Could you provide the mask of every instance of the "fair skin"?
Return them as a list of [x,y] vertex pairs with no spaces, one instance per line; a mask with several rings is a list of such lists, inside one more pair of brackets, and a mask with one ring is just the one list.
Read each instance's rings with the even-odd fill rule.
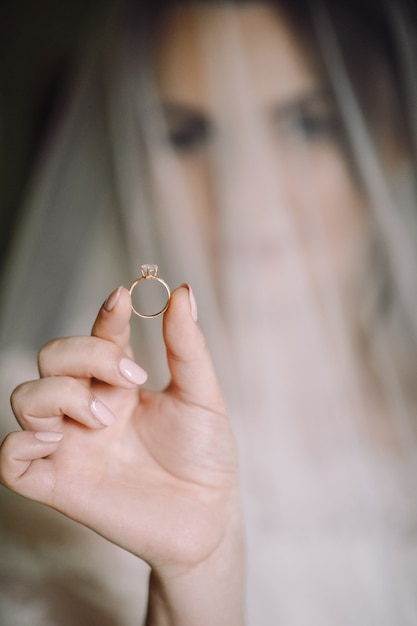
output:
[[[238,496],[236,451],[223,400],[201,332],[193,317],[189,292],[185,287],[174,291],[164,322],[164,337],[172,379],[167,389],[160,393],[141,390],[121,374],[120,363],[136,374],[138,382],[146,378],[130,361],[132,351],[129,343],[130,297],[127,289],[121,288],[114,293],[111,311],[108,304],[101,308],[90,337],[76,337],[52,341],[41,352],[39,358],[40,380],[25,383],[14,391],[12,403],[16,417],[24,431],[10,434],[3,443],[1,453],[1,482],[23,495],[48,505],[94,530],[109,540],[148,561],[152,567],[149,624],[212,624],[217,612],[228,617],[227,624],[241,624],[241,527]],[[106,406],[99,412],[109,423],[114,415],[115,422],[105,427],[94,413],[95,397]],[[221,583],[229,591],[212,606],[213,587]]]
[[[324,253],[330,258],[342,293],[350,293],[362,265],[358,268],[358,247],[368,245],[366,222],[366,203],[354,180],[341,146],[336,112],[310,51],[303,47],[283,15],[276,8],[260,3],[250,3],[238,8],[226,4],[222,6],[200,5],[174,9],[162,24],[156,52],[156,84],[167,122],[167,131],[153,151],[154,195],[158,204],[171,203],[171,196],[160,182],[169,180],[170,158],[174,158],[185,181],[190,204],[198,219],[209,257],[218,258],[223,252],[217,248],[217,218],[221,213],[240,225],[235,230],[237,240],[226,241],[226,261],[242,263],[242,273],[246,258],[261,265],[272,283],[276,284],[277,307],[286,307],[290,301],[292,264],[302,256],[310,278],[320,293],[328,288],[325,277],[320,275]],[[300,244],[298,249],[288,243],[285,221],[288,217],[290,230]],[[281,277],[276,280],[277,267]]]
[[[243,625],[243,558],[236,450],[223,398],[198,322],[188,288],[174,290],[170,306],[164,317],[163,334],[172,381],[164,391],[154,393],[140,387],[146,376],[131,363],[133,351],[129,341],[130,299],[127,289],[119,288],[100,310],[90,337],[76,337],[52,341],[39,355],[40,379],[23,384],[13,393],[13,409],[22,431],[9,434],[1,448],[0,482],[21,494],[52,507],[148,562],[152,569],[149,599],[148,624],[154,626]],[[279,242],[269,239],[271,231],[251,228],[254,203],[259,208],[262,191],[240,167],[249,167],[252,145],[242,128],[256,127],[268,140],[263,148],[271,159],[283,194],[291,208],[309,270],[320,284],[316,266],[322,240],[304,226],[312,190],[336,265],[335,272],[347,286],[353,281],[352,248],[345,244],[363,235],[363,201],[353,181],[332,130],[334,115],[315,68],[284,19],[267,5],[176,8],[167,19],[170,29],[162,28],[156,58],[156,80],[167,117],[171,143],[187,184],[210,250],[216,249],[213,225],[216,210],[210,165],[212,154],[228,151],[227,197],[239,192],[237,202],[253,239],[241,243],[234,253],[263,262],[277,286],[278,305],[286,301],[288,281],[277,280],[274,273],[281,253]],[[238,29],[245,56],[247,99],[235,87],[223,48],[224,38],[216,39],[221,23]],[[213,96],[206,82],[208,60],[216,64],[220,57],[223,73],[218,73],[221,89]],[[163,140],[155,149],[155,171],[160,176],[167,151]],[[135,382],[121,373],[120,362],[136,374]],[[155,173],[155,202],[164,202]],[[206,44],[204,55],[201,50],[200,32]],[[299,169],[306,158],[310,168]]]

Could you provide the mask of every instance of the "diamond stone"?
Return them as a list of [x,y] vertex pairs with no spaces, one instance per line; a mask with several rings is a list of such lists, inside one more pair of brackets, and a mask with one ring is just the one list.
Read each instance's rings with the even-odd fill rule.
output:
[[156,277],[157,275],[158,270],[158,266],[154,264],[144,264],[142,265],[141,266],[141,270],[142,276],[146,278],[151,277]]

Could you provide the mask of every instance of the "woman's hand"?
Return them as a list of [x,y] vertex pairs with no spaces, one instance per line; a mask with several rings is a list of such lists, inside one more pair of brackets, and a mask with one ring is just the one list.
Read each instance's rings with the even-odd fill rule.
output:
[[152,566],[156,593],[159,598],[169,593],[165,580],[189,580],[191,572],[206,572],[210,578],[210,563],[224,567],[222,553],[234,561],[234,551],[239,549],[240,524],[236,449],[223,399],[202,334],[197,323],[192,292],[184,286],[173,292],[169,308],[164,317],[163,332],[172,379],[167,389],[159,393],[137,388],[146,380],[146,373],[133,361],[129,342],[130,294],[123,287],[112,294],[100,310],[90,337],[77,337],[55,340],[45,346],[39,356],[40,379],[20,385],[13,393],[11,406],[23,431],[10,434],[2,444],[0,452],[0,475],[2,483],[18,493],[48,505],[94,530],[111,541],[146,560]]

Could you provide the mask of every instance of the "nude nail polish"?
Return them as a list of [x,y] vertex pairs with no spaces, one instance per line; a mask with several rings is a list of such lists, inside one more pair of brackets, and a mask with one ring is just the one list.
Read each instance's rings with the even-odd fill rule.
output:
[[192,288],[189,284],[184,283],[182,286],[186,288],[188,291],[189,297],[190,309],[192,318],[196,323],[198,320],[198,312],[197,305]]
[[34,433],[34,437],[40,441],[46,443],[57,443],[61,441],[63,437],[63,433],[58,432],[46,431],[39,431],[41,432],[36,432]]
[[138,385],[142,384],[147,381],[148,376],[145,370],[144,370],[136,363],[130,359],[126,358],[122,358],[119,364],[119,368],[120,372],[124,377],[127,380],[131,383]]
[[108,312],[112,311],[115,306],[119,300],[122,287],[120,286],[111,293],[103,305],[105,310]]
[[98,421],[105,426],[109,426],[113,424],[116,419],[114,415],[110,409],[102,402],[96,397],[94,397],[91,402],[90,407],[93,414]]

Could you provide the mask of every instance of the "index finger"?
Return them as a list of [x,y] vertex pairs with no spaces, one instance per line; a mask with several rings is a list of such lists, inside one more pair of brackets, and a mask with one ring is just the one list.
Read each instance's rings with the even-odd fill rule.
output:
[[91,334],[93,336],[108,340],[114,343],[122,349],[127,354],[132,355],[133,353],[130,343],[130,332],[131,302],[130,292],[122,286],[113,291],[101,307],[93,326]]

